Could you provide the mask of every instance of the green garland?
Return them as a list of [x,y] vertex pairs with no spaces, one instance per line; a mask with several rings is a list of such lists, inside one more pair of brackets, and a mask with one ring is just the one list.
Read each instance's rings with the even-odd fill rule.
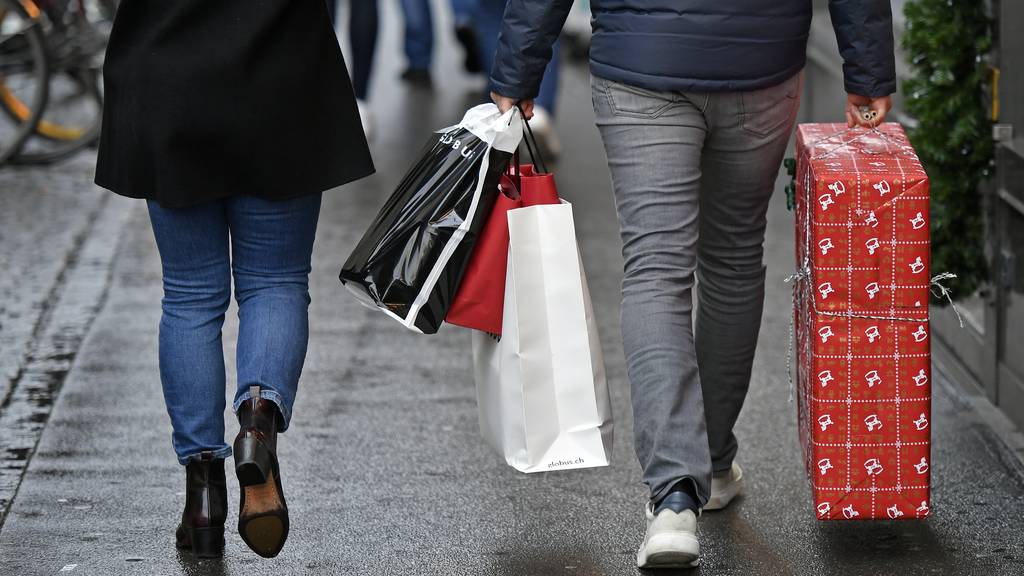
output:
[[908,133],[931,181],[932,269],[934,273],[951,272],[959,276],[948,285],[959,298],[969,296],[988,279],[988,268],[984,253],[984,221],[980,185],[991,176],[994,168],[992,130],[986,98],[991,71],[986,59],[992,47],[991,20],[986,12],[985,2],[974,0],[908,0],[905,6],[906,24],[903,45],[915,73],[903,83],[906,111],[920,123]]

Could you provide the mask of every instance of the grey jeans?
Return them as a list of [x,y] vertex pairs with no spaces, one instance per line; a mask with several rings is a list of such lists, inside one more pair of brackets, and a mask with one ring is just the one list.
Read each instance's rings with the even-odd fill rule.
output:
[[[802,85],[802,73],[774,87],[746,92],[657,92],[595,77],[592,82],[593,105],[610,167],[623,244],[622,333],[632,393],[635,447],[652,500],[658,500],[683,478],[694,481],[702,505],[709,499],[712,473],[728,471],[738,449],[733,429],[748,390],[763,307],[765,270],[762,259],[767,207],[795,119]],[[695,328],[692,317],[695,274],[699,302]]]

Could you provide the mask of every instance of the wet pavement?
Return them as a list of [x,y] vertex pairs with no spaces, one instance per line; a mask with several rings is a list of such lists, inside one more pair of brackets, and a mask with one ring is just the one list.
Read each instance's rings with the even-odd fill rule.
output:
[[[561,194],[574,205],[581,248],[600,327],[617,425],[612,467],[524,476],[505,465],[479,438],[467,332],[450,326],[429,338],[412,334],[384,316],[359,306],[336,281],[340,266],[430,130],[455,122],[480,88],[449,59],[437,64],[435,91],[412,91],[392,81],[400,70],[393,20],[382,43],[374,95],[376,176],[326,195],[312,271],[311,344],[291,430],[280,441],[285,487],[292,513],[292,534],[280,558],[265,561],[247,550],[230,524],[224,560],[197,562],[173,550],[173,531],[183,498],[184,475],[174,459],[157,373],[156,336],[161,292],[158,258],[142,203],[111,197],[88,184],[88,155],[54,170],[0,170],[0,206],[15,207],[0,212],[0,258],[11,272],[0,278],[4,381],[17,383],[0,416],[2,423],[16,404],[41,412],[16,375],[36,373],[37,350],[58,350],[57,371],[70,370],[0,533],[0,574],[396,574],[567,575],[635,574],[635,551],[643,532],[644,489],[631,445],[631,418],[618,320],[621,261],[615,216],[600,139],[593,125],[586,69],[566,68],[558,122],[566,152],[556,167]],[[1024,574],[1024,474],[961,389],[937,373],[933,417],[933,517],[922,522],[821,523],[815,520],[798,446],[794,404],[789,402],[786,366],[789,290],[782,280],[792,270],[792,220],[780,193],[771,208],[768,244],[769,293],[750,395],[738,426],[741,462],[747,475],[747,494],[726,511],[704,514],[700,526],[704,552],[701,574]],[[81,344],[59,349],[61,325],[80,331],[90,328]],[[73,181],[28,202],[22,197],[63,179]],[[230,311],[225,342],[233,341],[238,322]],[[233,513],[237,513],[237,487],[229,484]],[[233,351],[228,343],[228,370],[233,374]],[[89,302],[104,304],[93,319]]]
[[93,168],[91,158],[84,156],[53,170],[5,167],[0,174],[0,267],[4,272],[0,277],[0,395],[6,395],[21,369],[39,322],[46,309],[62,273],[90,230],[97,214],[107,202],[106,198],[87,189],[83,192],[83,181],[90,181]]
[[112,260],[128,204],[94,191],[83,192],[82,182],[92,174],[92,160],[85,156],[51,171],[16,169],[0,171],[0,235],[0,260],[6,273],[0,279],[0,460],[0,524],[9,505],[80,344],[103,301],[109,282]]

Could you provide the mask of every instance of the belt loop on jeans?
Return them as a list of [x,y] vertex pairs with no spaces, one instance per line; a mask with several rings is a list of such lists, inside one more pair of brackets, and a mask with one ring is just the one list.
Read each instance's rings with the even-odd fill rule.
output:
[[706,113],[707,110],[710,104],[710,91],[706,91],[704,94],[704,102],[700,109],[701,113]]

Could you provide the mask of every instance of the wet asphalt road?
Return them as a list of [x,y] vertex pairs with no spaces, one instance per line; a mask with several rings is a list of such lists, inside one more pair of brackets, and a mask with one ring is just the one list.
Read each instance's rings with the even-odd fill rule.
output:
[[[0,575],[59,574],[395,574],[568,575],[635,574],[634,553],[643,533],[644,490],[632,449],[628,388],[618,330],[619,242],[603,153],[593,121],[585,69],[571,68],[564,75],[559,126],[567,152],[557,166],[562,195],[574,204],[578,233],[600,327],[616,419],[616,441],[611,468],[523,476],[505,465],[479,438],[467,332],[449,326],[432,337],[417,336],[352,300],[336,281],[337,270],[429,131],[456,121],[477,90],[450,59],[438,64],[436,92],[411,91],[391,81],[400,67],[393,21],[383,41],[374,102],[377,133],[373,143],[378,175],[325,196],[312,276],[311,344],[291,430],[280,441],[285,486],[292,513],[292,537],[279,559],[263,560],[248,551],[230,525],[224,560],[195,562],[173,550],[173,533],[183,496],[183,473],[174,458],[157,375],[156,338],[160,295],[159,262],[142,203],[108,196],[88,184],[88,155],[53,170],[0,170],[0,259],[5,265],[0,304],[0,392],[32,363],[31,348],[46,337],[48,293],[63,293],[62,259],[78,250],[95,250],[96,269],[79,280],[102,307],[76,354],[66,355],[71,369],[0,533]],[[787,402],[786,360],[789,293],[782,280],[792,268],[792,220],[780,193],[772,207],[768,244],[769,294],[750,396],[738,427],[748,492],[729,509],[702,517],[703,574],[1024,574],[1024,477],[956,385],[937,377],[933,422],[933,517],[924,522],[818,523],[814,518],[797,441],[794,404]],[[225,342],[233,341],[238,323],[230,311]],[[234,514],[238,487],[230,487]],[[234,352],[228,343],[229,375]]]

